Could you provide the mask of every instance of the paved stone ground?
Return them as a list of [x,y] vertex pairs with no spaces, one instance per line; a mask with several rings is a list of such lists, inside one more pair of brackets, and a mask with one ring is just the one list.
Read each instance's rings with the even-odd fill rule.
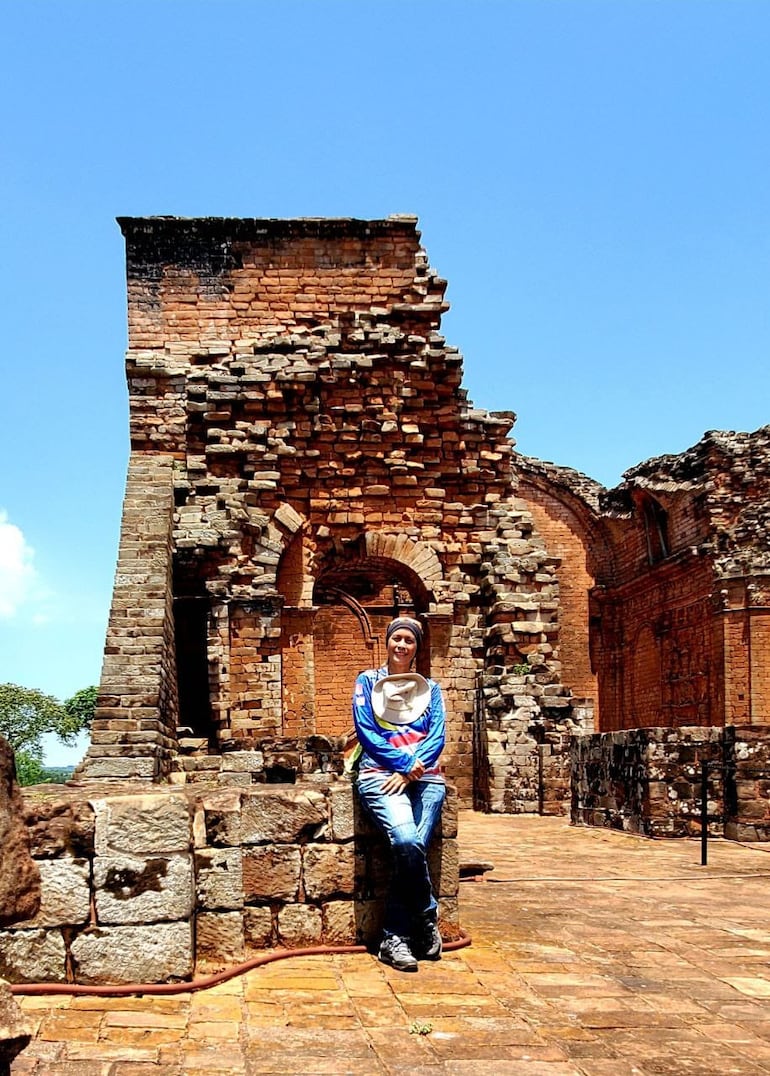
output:
[[430,1074],[521,1073],[527,1076],[661,1076],[770,1073],[770,849],[714,841],[709,848],[709,866],[701,867],[698,841],[651,841],[615,832],[569,827],[564,819],[486,816],[463,812],[460,831],[462,860],[487,859],[496,865],[486,881],[462,884],[462,921],[474,944],[407,976],[381,966],[369,955],[298,958],[267,965],[209,991],[168,998],[101,999],[29,998],[21,1003],[38,1028],[35,1040],[11,1067],[12,1076],[210,1076],[214,1074]]

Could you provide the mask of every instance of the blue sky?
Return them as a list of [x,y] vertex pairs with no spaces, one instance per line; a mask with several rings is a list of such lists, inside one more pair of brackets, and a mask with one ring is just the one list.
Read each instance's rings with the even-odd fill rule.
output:
[[[4,28],[1,60],[0,291],[3,307],[0,455],[0,681],[13,681],[64,697],[98,679],[115,562],[127,452],[124,250],[116,215],[336,216],[379,217],[396,212],[417,212],[430,261],[449,282],[445,334],[465,355],[465,383],[476,406],[517,411],[514,435],[522,452],[569,465],[613,486],[625,469],[653,455],[684,450],[710,428],[752,430],[770,421],[770,108],[770,5],[763,0],[505,0],[305,0],[0,1]],[[80,753],[56,748],[50,762],[75,761]]]

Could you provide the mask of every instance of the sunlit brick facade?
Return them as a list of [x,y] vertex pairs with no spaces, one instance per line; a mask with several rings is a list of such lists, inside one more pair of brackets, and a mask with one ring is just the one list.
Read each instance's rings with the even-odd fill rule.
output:
[[465,803],[505,811],[559,811],[569,794],[565,752],[574,733],[655,725],[711,725],[768,721],[768,557],[764,541],[768,493],[768,435],[709,435],[689,453],[643,464],[610,492],[575,472],[516,455],[509,434],[514,414],[475,409],[462,388],[462,358],[441,333],[445,283],[430,266],[413,217],[381,220],[120,219],[127,247],[131,451],[119,557],[96,722],[81,776],[194,782],[219,772],[224,760],[248,782],[338,766],[350,718],[350,689],[358,670],[382,663],[384,627],[395,611],[420,616],[427,632],[419,669],[442,682],[448,711],[447,772]]

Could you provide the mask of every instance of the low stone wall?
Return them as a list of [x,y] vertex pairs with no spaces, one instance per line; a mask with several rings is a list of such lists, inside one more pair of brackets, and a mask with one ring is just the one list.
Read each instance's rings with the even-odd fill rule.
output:
[[647,728],[573,738],[571,756],[572,823],[616,828],[656,837],[680,837],[701,835],[701,764],[708,762],[707,814],[710,835],[742,840],[770,840],[770,726],[728,726],[724,728],[684,727],[675,729]]
[[733,840],[748,841],[770,841],[770,726],[753,726],[728,726],[724,729],[726,768],[726,805],[725,836]]
[[[25,810],[33,855],[40,871],[42,900],[38,914],[0,932],[0,975],[12,982],[157,982],[189,979],[197,971],[232,965],[265,948],[373,942],[378,934],[388,873],[387,848],[362,813],[349,779],[319,773],[294,785],[263,784],[244,788],[196,784],[177,788],[117,785],[43,786],[26,790]],[[457,794],[450,788],[440,828],[430,848],[430,866],[440,904],[440,926],[445,937],[458,936]]]

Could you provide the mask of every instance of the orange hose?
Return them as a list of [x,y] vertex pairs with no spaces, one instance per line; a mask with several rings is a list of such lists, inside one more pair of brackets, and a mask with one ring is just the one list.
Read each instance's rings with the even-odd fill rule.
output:
[[[321,946],[288,950],[279,950],[259,955],[243,963],[232,966],[220,972],[187,982],[171,983],[75,984],[50,983],[8,984],[12,994],[23,996],[64,995],[81,996],[114,997],[134,995],[169,995],[194,992],[207,989],[245,973],[257,967],[279,960],[303,956],[366,953],[368,949],[362,945],[342,945],[338,946]],[[454,951],[469,946],[472,942],[471,936],[461,928],[459,938],[445,943],[443,951]]]

